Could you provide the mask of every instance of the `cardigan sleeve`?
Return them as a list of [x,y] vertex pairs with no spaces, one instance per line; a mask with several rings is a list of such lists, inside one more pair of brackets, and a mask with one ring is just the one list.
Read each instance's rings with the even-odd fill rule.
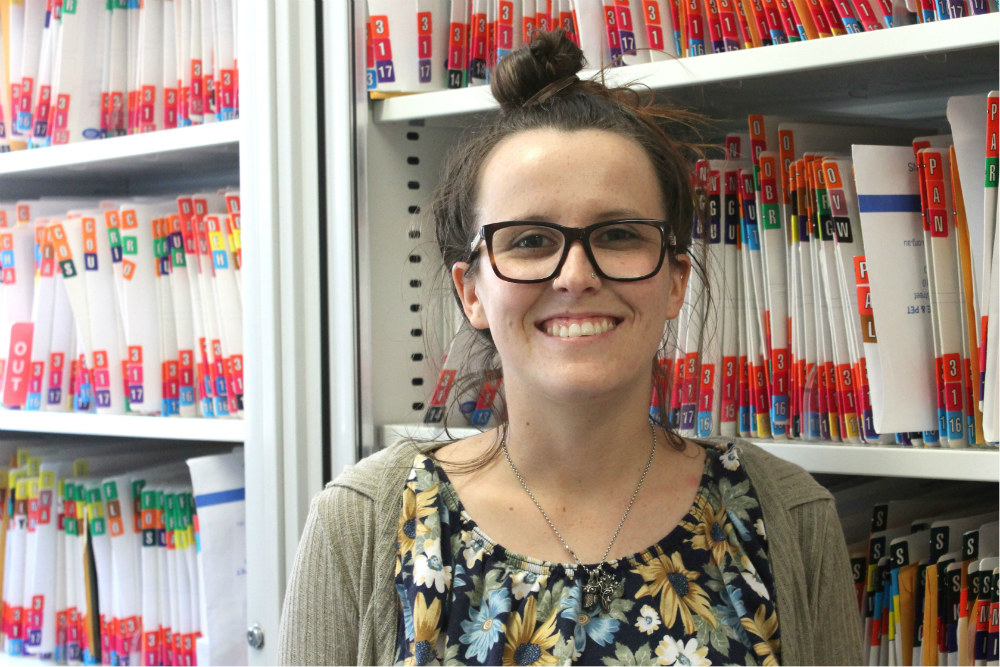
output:
[[860,617],[846,545],[832,495],[799,466],[774,456],[749,443],[740,442],[740,451],[762,508],[768,539],[768,550],[774,574],[781,639],[781,659],[784,664],[823,665],[863,665]]
[[280,664],[307,665],[340,665],[359,664],[359,628],[365,605],[366,577],[363,570],[365,544],[371,546],[371,499],[353,489],[331,485],[313,499],[306,525],[297,550],[292,572],[286,590],[280,627],[278,656]]
[[795,508],[800,529],[801,551],[806,580],[807,618],[801,619],[807,632],[813,637],[813,665],[864,665],[860,617],[847,550],[840,522],[832,499],[814,501]]

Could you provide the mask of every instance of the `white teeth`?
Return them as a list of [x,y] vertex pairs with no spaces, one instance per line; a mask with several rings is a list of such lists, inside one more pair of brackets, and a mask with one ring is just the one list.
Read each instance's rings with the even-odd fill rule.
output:
[[546,330],[547,334],[554,337],[571,338],[596,335],[607,332],[616,326],[614,322],[610,320],[601,320],[597,321],[586,321],[582,323],[573,323],[568,326],[564,325],[550,325]]

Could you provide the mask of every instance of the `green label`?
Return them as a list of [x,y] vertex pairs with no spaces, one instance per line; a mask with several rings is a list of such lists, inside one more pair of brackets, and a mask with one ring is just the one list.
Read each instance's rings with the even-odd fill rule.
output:
[[106,500],[111,501],[118,499],[117,486],[114,482],[106,482],[103,486],[105,497]]
[[123,241],[122,250],[124,254],[132,255],[136,255],[138,251],[136,238],[131,236],[123,237]]
[[1000,158],[994,157],[987,157],[985,161],[985,187],[996,187],[1000,181],[1000,175],[998,175],[998,168],[1000,168]]
[[62,13],[67,14],[75,14],[77,9],[77,0],[63,0]]
[[761,206],[760,222],[765,230],[770,230],[781,229],[781,218],[779,208],[777,204],[765,204]]

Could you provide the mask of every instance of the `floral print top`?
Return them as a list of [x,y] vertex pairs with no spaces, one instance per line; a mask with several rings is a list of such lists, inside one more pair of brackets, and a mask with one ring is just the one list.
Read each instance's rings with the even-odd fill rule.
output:
[[706,446],[707,455],[700,487],[689,513],[666,536],[646,550],[606,564],[605,569],[623,583],[610,607],[583,608],[586,575],[574,564],[548,562],[521,556],[492,541],[466,512],[445,473],[432,457],[418,454],[405,486],[399,524],[395,582],[400,602],[396,664],[613,665],[779,664],[780,642],[764,523],[759,505],[734,445]]

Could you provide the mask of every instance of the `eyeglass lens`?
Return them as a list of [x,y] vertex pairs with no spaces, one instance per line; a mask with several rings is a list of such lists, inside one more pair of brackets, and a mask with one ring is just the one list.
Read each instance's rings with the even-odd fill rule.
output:
[[[647,276],[655,272],[662,257],[662,231],[656,224],[639,221],[621,221],[597,226],[589,234],[589,244],[592,256],[601,272],[611,279],[633,279]],[[566,238],[561,230],[528,222],[496,229],[492,236],[491,251],[496,271],[503,277],[518,280],[545,280],[554,275],[565,250]]]

